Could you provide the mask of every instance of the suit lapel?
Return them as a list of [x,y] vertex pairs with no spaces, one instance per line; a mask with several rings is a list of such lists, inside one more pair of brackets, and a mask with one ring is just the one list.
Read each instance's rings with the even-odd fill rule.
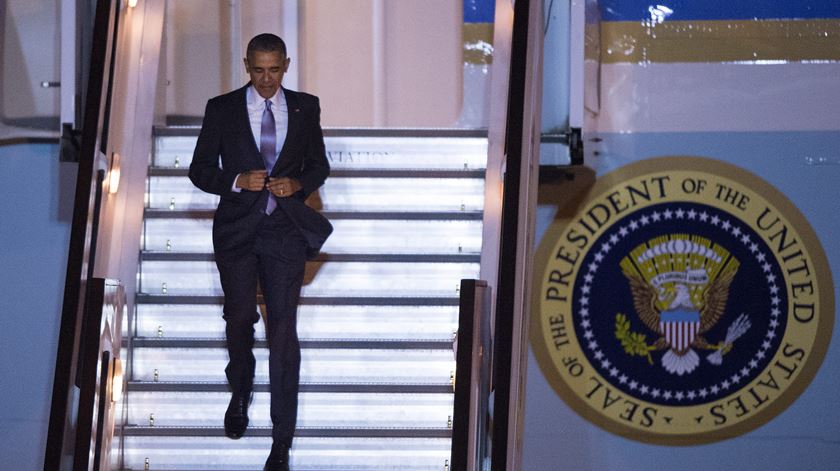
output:
[[277,161],[272,172],[273,174],[281,167],[280,162],[284,160],[284,156],[288,153],[290,148],[297,139],[301,126],[301,119],[300,103],[297,94],[284,88],[283,90],[286,102],[288,112],[287,121],[287,131],[283,146],[279,153]]
[[248,112],[247,93],[247,88],[251,85],[250,82],[239,90],[239,95],[236,100],[235,115],[232,122],[237,124],[236,134],[243,137],[241,139],[245,141],[242,145],[243,149],[250,160],[255,163],[257,168],[264,168],[264,162],[252,131]]

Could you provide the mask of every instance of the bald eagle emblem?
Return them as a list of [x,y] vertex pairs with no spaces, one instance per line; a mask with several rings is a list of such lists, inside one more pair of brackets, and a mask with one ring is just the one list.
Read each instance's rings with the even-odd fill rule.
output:
[[646,343],[642,335],[629,333],[629,322],[624,314],[617,314],[616,334],[628,353],[646,354],[652,364],[649,352],[666,350],[661,359],[661,365],[667,372],[680,376],[691,373],[699,366],[701,360],[696,350],[714,350],[706,359],[713,365],[721,365],[724,355],[731,349],[734,343],[750,326],[749,318],[743,313],[731,324],[724,341],[712,346],[704,336],[724,317],[731,284],[739,267],[739,261],[723,247],[699,236],[683,234],[672,234],[652,239],[639,245],[620,261],[620,266],[629,283],[635,311],[640,321],[657,336],[652,346]]

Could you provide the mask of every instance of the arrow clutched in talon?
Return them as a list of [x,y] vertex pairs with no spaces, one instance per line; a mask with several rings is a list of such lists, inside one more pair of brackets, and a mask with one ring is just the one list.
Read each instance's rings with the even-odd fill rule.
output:
[[731,350],[735,341],[745,333],[748,331],[751,326],[750,320],[743,312],[729,327],[724,341],[720,344],[715,351],[707,356],[707,360],[714,365],[722,365],[723,356]]

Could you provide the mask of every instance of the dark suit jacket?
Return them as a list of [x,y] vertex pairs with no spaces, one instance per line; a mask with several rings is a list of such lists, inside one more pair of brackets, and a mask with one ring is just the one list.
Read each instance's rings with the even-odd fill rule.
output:
[[[247,110],[246,91],[249,85],[209,100],[189,171],[190,180],[203,191],[220,195],[220,201],[215,214],[213,226],[213,242],[216,255],[236,255],[249,252],[254,240],[258,226],[264,215],[263,211],[268,192],[231,191],[237,175],[246,171],[266,169],[251,129]],[[272,218],[282,210],[299,229],[307,241],[309,258],[315,254],[331,232],[333,228],[323,216],[303,203],[307,196],[323,184],[329,173],[320,121],[320,110],[318,98],[312,95],[283,89],[288,107],[288,128],[286,138],[275,165],[270,173],[271,177],[291,177],[300,181],[302,189],[290,198],[277,198],[278,205]]]

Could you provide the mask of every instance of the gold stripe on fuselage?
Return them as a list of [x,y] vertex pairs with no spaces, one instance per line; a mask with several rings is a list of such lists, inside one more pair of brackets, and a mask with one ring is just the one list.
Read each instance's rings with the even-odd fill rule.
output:
[[811,61],[840,61],[840,19],[810,19],[804,20],[678,21],[667,21],[657,24],[650,22],[603,22],[600,26],[600,58],[603,63],[700,62]]

